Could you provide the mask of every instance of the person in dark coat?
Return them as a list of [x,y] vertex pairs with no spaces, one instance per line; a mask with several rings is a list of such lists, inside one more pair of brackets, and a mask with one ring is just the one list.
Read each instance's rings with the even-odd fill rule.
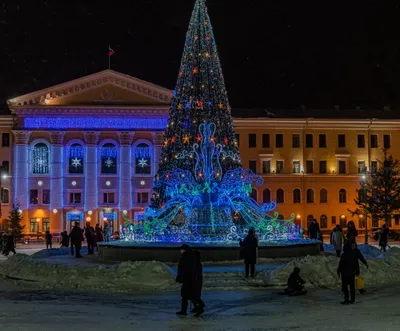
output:
[[97,244],[99,242],[103,242],[104,240],[104,234],[102,229],[98,223],[97,223],[95,227],[96,240]]
[[249,276],[249,270],[252,278],[255,274],[255,266],[257,258],[257,254],[258,242],[255,232],[256,231],[252,228],[248,230],[248,234],[242,242],[241,238],[239,241],[241,248],[242,249],[241,254],[244,259],[245,267],[245,275],[247,279]]
[[81,228],[80,228],[78,223],[77,222],[71,231],[70,236],[71,240],[71,244],[75,247],[76,258],[82,258],[82,256],[80,253],[81,248],[83,239],[83,233]]
[[182,284],[181,289],[181,295],[182,299],[181,306],[181,310],[175,314],[182,316],[187,315],[188,301],[190,300],[194,304],[195,308],[197,304],[198,290],[196,267],[196,263],[193,251],[189,245],[183,244],[180,249],[181,253],[181,257],[178,266],[178,271],[176,279],[176,282]]
[[288,287],[286,291],[285,292],[291,296],[306,294],[306,291],[304,288],[304,284],[306,283],[300,276],[300,269],[296,266],[293,271],[290,275],[288,279]]
[[379,245],[384,252],[386,252],[386,248],[388,245],[388,238],[389,230],[385,223],[382,227],[382,230],[380,231],[379,240]]
[[49,249],[49,246],[51,250],[52,248],[52,233],[51,235],[50,231],[46,231],[45,234],[46,249]]
[[193,308],[192,313],[196,313],[196,315],[201,315],[204,311],[205,304],[203,300],[201,298],[202,294],[203,278],[203,267],[201,261],[201,257],[200,253],[196,250],[194,250],[195,267],[196,273],[196,281],[195,298],[196,306]]
[[349,221],[351,222],[348,222],[348,227],[346,235],[346,239],[351,241],[356,242],[356,239],[358,235],[358,231],[356,230],[355,223],[353,221]]
[[94,254],[95,241],[95,237],[96,237],[94,228],[90,225],[90,221],[86,223],[85,231],[85,235],[87,243],[88,249],[88,255]]
[[[365,266],[368,270],[368,264],[361,252],[358,248],[356,243],[354,242],[351,243],[351,244],[353,252],[357,257],[357,261],[358,265],[360,260]],[[360,294],[362,294],[366,292],[367,291],[363,288],[361,289],[359,289]]]
[[[341,257],[337,271],[338,276],[341,277],[342,283],[342,291],[344,294],[344,300],[341,304],[349,304],[355,302],[355,277],[360,275],[360,270],[358,261],[359,257],[357,250],[352,249],[353,240],[348,240],[345,244],[343,248],[343,253]],[[350,290],[350,301],[349,298],[349,288]]]
[[313,219],[312,223],[311,223],[309,228],[308,231],[308,235],[310,239],[317,239],[320,232],[319,224],[318,223],[316,219]]
[[10,252],[13,252],[14,256],[16,254],[15,247],[15,237],[11,231],[10,233],[6,234],[5,238],[6,240],[6,251],[5,255],[8,256]]
[[69,247],[69,237],[67,231],[65,231],[61,233],[61,239],[60,246],[63,247]]

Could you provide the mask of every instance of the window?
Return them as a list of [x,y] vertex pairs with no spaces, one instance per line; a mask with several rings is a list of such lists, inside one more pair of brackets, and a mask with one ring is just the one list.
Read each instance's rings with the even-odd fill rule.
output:
[[254,173],[258,172],[256,170],[256,161],[254,160],[249,160],[249,169]]
[[376,173],[378,169],[378,161],[374,160],[376,161],[371,161],[371,171],[372,173]]
[[319,163],[319,170],[320,174],[326,174],[327,172],[327,161],[325,160],[320,160]]
[[148,203],[149,201],[149,193],[147,192],[137,192],[137,203]]
[[271,161],[269,160],[264,160],[266,161],[262,161],[262,170],[263,174],[267,174],[271,173]]
[[328,193],[326,189],[321,189],[320,192],[320,203],[327,203],[328,201]]
[[309,174],[313,173],[314,172],[313,169],[313,160],[306,160],[306,173]]
[[135,167],[135,173],[138,174],[151,174],[151,160],[152,152],[149,146],[145,143],[141,143],[136,146],[134,153],[135,153],[136,164]]
[[42,193],[42,203],[45,204],[50,204],[50,190],[48,189],[44,189]]
[[320,227],[322,228],[326,228],[328,227],[327,216],[323,214],[323,215],[320,216]]
[[238,148],[240,145],[240,135],[239,134],[235,134],[235,138]]
[[300,173],[300,161],[296,160],[297,161],[293,161],[293,173]]
[[43,218],[42,221],[42,230],[43,232],[50,231],[50,218]]
[[365,161],[358,161],[358,173],[361,174],[366,173],[366,170]]
[[36,143],[32,149],[31,154],[32,173],[35,174],[48,174],[49,172],[49,149],[47,145],[43,143]]
[[[35,218],[31,218],[30,221],[30,232],[39,232],[39,227],[40,219]],[[39,219],[39,223],[38,221]]]
[[332,225],[336,225],[336,216],[331,216],[331,223]]
[[371,139],[370,145],[371,143],[371,148],[378,148],[378,135],[374,134],[370,136],[370,141]]
[[339,134],[338,137],[338,146],[339,148],[343,148],[346,147],[346,143],[345,134]]
[[360,148],[365,148],[365,135],[361,134],[360,134],[358,135],[357,136],[357,147]]
[[390,148],[391,146],[391,136],[389,135],[385,135],[383,136],[384,140],[384,148]]
[[252,189],[252,192],[250,193],[250,197],[256,201],[257,201],[258,196],[257,191],[258,190]]
[[283,189],[278,189],[276,193],[276,202],[279,203],[284,203],[284,193]]
[[81,204],[82,202],[82,193],[80,192],[70,192],[69,197],[69,204]]
[[8,204],[9,202],[9,190],[6,188],[1,188],[1,203]]
[[339,203],[346,203],[347,199],[346,194],[346,190],[344,189],[340,189],[339,194]]
[[298,134],[292,134],[292,148],[300,148],[300,135]]
[[8,133],[2,133],[2,147],[9,147],[10,145],[10,134]]
[[2,172],[5,174],[9,174],[9,161],[3,161],[2,164]]
[[307,203],[314,203],[314,190],[312,189],[307,189],[306,193],[306,197]]
[[249,134],[249,148],[255,148],[256,146],[256,134]]
[[264,189],[263,192],[263,203],[270,203],[271,201],[271,191],[268,189]]
[[113,143],[105,143],[101,148],[101,173],[104,174],[116,174],[117,172],[117,149]]
[[276,160],[276,173],[283,173],[284,171],[284,162],[282,160],[278,160],[277,162]]
[[294,189],[293,194],[293,202],[294,204],[299,203],[301,203],[301,193],[300,189]]
[[346,161],[344,160],[339,160],[338,163],[339,170],[339,174],[346,174]]
[[265,148],[270,148],[270,135],[268,134],[263,134],[262,137],[262,147]]
[[73,174],[83,174],[84,172],[84,148],[81,144],[77,143],[74,143],[69,147],[68,152],[68,173]]
[[276,148],[283,148],[283,134],[276,134]]
[[319,134],[319,148],[326,148],[327,144],[326,138],[326,134]]
[[38,204],[38,190],[36,189],[32,189],[34,190],[30,190],[30,204],[34,205]]
[[306,148],[312,148],[313,146],[313,134],[306,134]]
[[103,195],[103,203],[108,204],[106,203],[111,203],[111,204],[115,203],[115,193],[113,192],[104,192]]

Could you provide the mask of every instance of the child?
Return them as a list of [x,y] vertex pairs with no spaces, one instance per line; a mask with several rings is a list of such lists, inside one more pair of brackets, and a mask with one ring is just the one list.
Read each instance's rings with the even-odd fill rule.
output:
[[51,250],[52,248],[52,236],[50,232],[51,231],[46,231],[45,233],[46,249],[49,249],[49,246]]
[[293,271],[290,275],[288,279],[288,287],[285,292],[290,296],[294,296],[301,295],[305,294],[307,292],[304,287],[305,282],[300,276],[300,269],[296,266]]

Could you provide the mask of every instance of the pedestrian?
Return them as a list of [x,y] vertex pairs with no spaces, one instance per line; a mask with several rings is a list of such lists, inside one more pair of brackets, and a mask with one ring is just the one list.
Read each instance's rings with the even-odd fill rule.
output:
[[1,254],[3,254],[4,256],[5,252],[5,240],[3,239],[4,237],[3,238],[4,233],[2,230],[0,233],[0,250]]
[[182,284],[181,289],[181,295],[182,299],[181,304],[181,310],[175,314],[179,316],[183,316],[187,315],[188,301],[192,301],[192,302],[196,308],[197,303],[196,298],[198,295],[198,288],[196,274],[196,264],[193,251],[189,245],[184,244],[180,247],[181,257],[178,266],[178,271],[176,279],[176,282]]
[[69,237],[67,231],[63,231],[61,234],[61,239],[60,246],[63,247],[69,247]]
[[107,223],[109,222],[105,222],[104,227],[104,241],[106,242],[110,242],[111,240],[111,236],[112,230],[109,224]]
[[14,256],[16,254],[15,247],[15,237],[13,233],[11,232],[7,233],[9,234],[5,234],[6,246],[6,256],[10,255],[9,254],[9,252],[13,252]]
[[344,237],[342,229],[338,223],[334,229],[332,233],[332,243],[335,249],[337,257],[340,258],[343,244],[344,242]]
[[319,225],[316,219],[313,219],[313,220],[308,229],[308,235],[310,239],[315,239],[315,241],[318,237],[318,234],[320,231]]
[[104,234],[102,229],[98,223],[97,223],[95,227],[96,241],[97,243],[100,242],[104,241]]
[[288,279],[288,288],[284,292],[290,296],[294,296],[306,294],[307,292],[304,287],[305,282],[300,276],[300,269],[296,266],[293,271],[290,275]]
[[205,304],[201,297],[202,296],[203,276],[203,267],[201,261],[201,257],[200,253],[196,250],[194,250],[194,254],[196,275],[196,280],[195,297],[194,297],[196,304],[192,311],[191,312],[196,314],[195,316],[197,317],[204,313]]
[[46,249],[49,249],[49,246],[51,250],[52,248],[52,233],[51,235],[50,231],[46,231],[45,233],[45,237]]
[[357,230],[354,222],[353,221],[349,221],[347,227],[346,239],[348,240],[352,240],[352,241],[356,242],[356,239],[358,235],[358,231]]
[[[76,223],[70,233],[71,243],[74,247],[75,248],[76,258],[82,258],[82,256],[80,253],[81,248],[83,239],[83,234],[82,230],[79,226],[79,223]],[[73,253],[73,249],[72,247],[72,251]]]
[[389,230],[385,223],[384,225],[383,223],[382,230],[380,231],[379,238],[379,245],[383,251],[384,252],[386,252],[386,248],[388,245],[388,238]]
[[88,251],[88,255],[90,255],[94,254],[95,240],[96,237],[94,228],[90,225],[90,221],[86,223],[85,231],[85,235],[87,243]]
[[239,241],[241,248],[241,257],[244,258],[245,270],[245,277],[248,279],[250,270],[250,276],[254,278],[255,274],[255,266],[257,258],[258,241],[255,232],[254,228],[250,228],[247,235],[244,240],[240,239]]
[[[368,264],[366,260],[359,249],[358,248],[356,243],[352,241],[351,245],[353,254],[356,255],[357,259],[357,263],[358,265],[360,260],[365,266],[368,270]],[[358,287],[358,288],[355,289],[358,290],[361,295],[367,291],[364,288],[364,282],[361,276],[359,275],[357,280],[356,283]]]
[[321,241],[320,246],[320,251],[323,252],[324,252],[324,241],[323,234],[319,229],[317,236],[317,240]]

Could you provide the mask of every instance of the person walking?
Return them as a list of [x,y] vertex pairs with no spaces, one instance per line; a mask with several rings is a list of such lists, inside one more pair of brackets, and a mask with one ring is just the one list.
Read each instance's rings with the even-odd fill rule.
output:
[[181,289],[181,295],[182,299],[181,304],[181,310],[176,313],[179,316],[183,316],[187,315],[188,301],[192,301],[192,302],[196,308],[197,303],[196,299],[198,295],[198,286],[196,274],[196,264],[193,251],[189,245],[184,244],[180,247],[181,257],[178,266],[178,271],[176,279],[176,282],[182,284]]
[[383,223],[382,230],[380,231],[379,238],[379,245],[383,251],[384,252],[386,252],[386,248],[388,245],[388,238],[389,230],[385,223],[384,225]]
[[255,232],[254,228],[250,228],[247,235],[244,240],[240,239],[239,242],[241,249],[242,257],[244,258],[245,270],[245,277],[248,278],[250,273],[251,277],[255,277],[255,266],[257,258],[257,254],[258,242]]
[[350,241],[356,242],[356,239],[358,235],[358,231],[357,230],[354,222],[353,221],[349,221],[348,223],[346,237],[347,240],[352,240]]
[[[355,277],[360,275],[358,259],[357,253],[352,249],[352,241],[350,240],[345,243],[343,249],[343,253],[340,260],[337,271],[338,276],[341,278],[342,284],[342,291],[344,294],[344,301],[340,304],[351,304],[355,302],[356,295],[355,290]],[[350,299],[349,296],[349,289],[350,291]]]
[[83,239],[83,233],[81,228],[80,228],[78,223],[76,223],[71,231],[70,235],[71,241],[72,247],[71,245],[72,253],[74,248],[75,248],[76,258],[82,258],[82,256],[80,253],[81,248]]
[[87,243],[88,249],[88,255],[90,255],[94,254],[95,238],[95,233],[94,228],[90,225],[90,221],[86,223],[85,231],[85,235]]
[[314,239],[317,240],[318,238],[318,233],[320,233],[320,230],[319,225],[316,219],[313,219],[313,220],[309,227],[308,231],[308,235],[310,239]]
[[46,231],[45,233],[45,237],[46,249],[49,249],[49,246],[51,250],[52,248],[52,233],[51,235],[50,231]]
[[342,247],[344,242],[344,237],[343,232],[339,224],[334,228],[334,229],[331,236],[332,238],[332,243],[335,249],[337,257],[340,258],[341,256]]

